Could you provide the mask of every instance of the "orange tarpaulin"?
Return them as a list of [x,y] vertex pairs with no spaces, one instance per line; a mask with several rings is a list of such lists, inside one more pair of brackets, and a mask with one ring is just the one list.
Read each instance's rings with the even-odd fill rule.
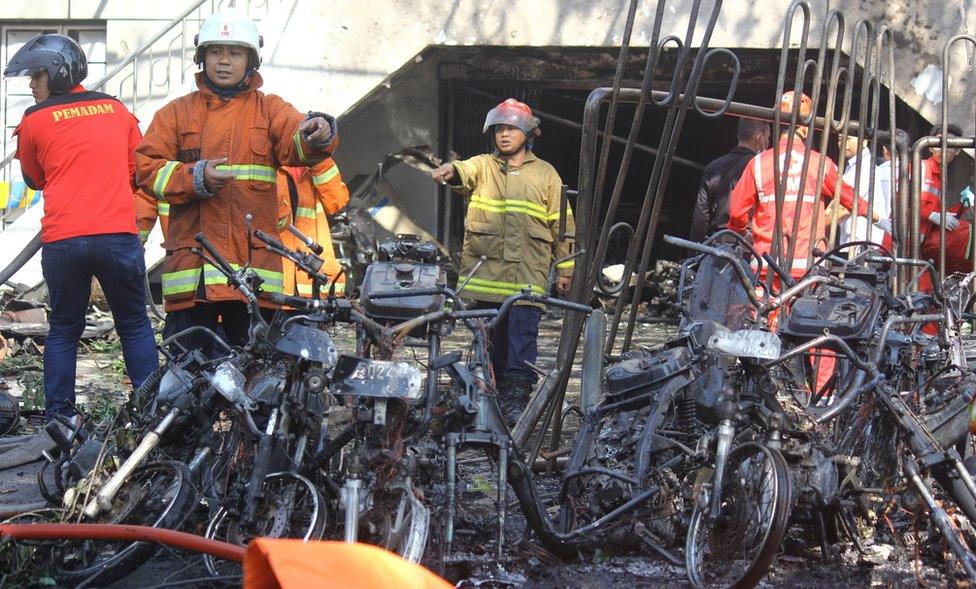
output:
[[247,548],[244,564],[244,589],[305,589],[309,588],[336,589],[450,589],[452,585],[420,565],[409,562],[392,553],[372,545],[337,542],[305,542],[293,539],[261,539],[254,540]]

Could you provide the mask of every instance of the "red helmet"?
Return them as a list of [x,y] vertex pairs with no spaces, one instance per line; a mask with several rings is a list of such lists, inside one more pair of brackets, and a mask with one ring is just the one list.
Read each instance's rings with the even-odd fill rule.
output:
[[[783,94],[780,101],[779,108],[782,113],[788,116],[792,114],[794,103],[795,92],[791,90]],[[800,120],[806,120],[810,115],[812,111],[812,100],[805,93],[800,93],[800,102],[798,116]]]
[[483,132],[487,132],[490,127],[500,124],[505,124],[513,126],[521,130],[528,136],[538,137],[541,133],[539,126],[540,120],[533,115],[531,109],[525,104],[512,98],[508,98],[489,111],[485,120]]

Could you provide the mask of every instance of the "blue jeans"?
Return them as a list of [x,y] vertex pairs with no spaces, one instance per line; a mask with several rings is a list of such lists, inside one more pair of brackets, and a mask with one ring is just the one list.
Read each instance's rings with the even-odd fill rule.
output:
[[[533,387],[538,379],[537,373],[525,363],[535,364],[537,360],[537,344],[538,330],[543,310],[532,306],[513,306],[508,314],[507,320],[502,322],[490,335],[490,356],[495,377],[499,382],[518,383]],[[499,308],[500,304],[478,301],[476,308]]]
[[146,313],[145,268],[143,249],[136,235],[123,233],[75,237],[42,245],[42,270],[48,289],[51,312],[49,318],[50,330],[44,347],[44,382],[47,416],[74,414],[77,348],[86,324],[86,312],[89,304],[92,276],[98,279],[112,312],[116,331],[121,341],[126,370],[134,388],[139,386],[159,367],[153,331]]

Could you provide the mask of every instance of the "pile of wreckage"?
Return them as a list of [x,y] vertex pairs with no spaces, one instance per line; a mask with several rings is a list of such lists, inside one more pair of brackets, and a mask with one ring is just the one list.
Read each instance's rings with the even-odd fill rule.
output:
[[[46,425],[46,463],[38,481],[48,504],[0,523],[0,556],[9,571],[41,572],[63,585],[107,584],[128,576],[165,544],[203,554],[198,564],[215,582],[240,580],[241,547],[259,538],[334,539],[375,544],[445,575],[470,562],[505,562],[530,544],[547,557],[572,561],[599,551],[639,554],[683,567],[692,586],[752,587],[767,577],[785,546],[799,544],[830,561],[849,548],[866,554],[879,537],[903,547],[947,582],[976,583],[976,464],[970,432],[976,373],[967,354],[976,297],[974,273],[945,275],[945,264],[920,259],[918,158],[925,147],[974,149],[974,137],[926,137],[911,146],[897,127],[892,93],[886,120],[868,91],[893,78],[891,29],[861,22],[854,29],[876,51],[860,63],[843,55],[845,29],[837,11],[829,12],[818,50],[788,73],[788,49],[798,44],[807,56],[810,6],[795,0],[785,30],[777,95],[813,76],[812,111],[831,113],[823,118],[696,95],[704,62],[720,53],[737,64],[733,53],[708,46],[721,3],[709,15],[705,30],[690,21],[674,72],[661,80],[656,49],[668,42],[655,27],[641,88],[619,87],[632,27],[625,30],[614,87],[593,89],[584,114],[581,171],[575,198],[577,272],[567,299],[526,291],[508,298],[500,309],[468,309],[447,280],[454,267],[446,249],[405,212],[409,207],[388,181],[390,173],[421,174],[437,162],[415,150],[392,156],[361,188],[342,256],[360,284],[356,297],[307,299],[272,293],[264,295],[297,311],[268,321],[255,311],[247,345],[232,349],[214,333],[215,356],[180,345],[180,333],[160,344],[164,366],[109,416]],[[792,136],[801,125],[816,129],[804,141],[804,160],[840,135],[885,145],[898,163],[891,247],[860,240],[796,253],[780,228],[768,254],[732,231],[721,231],[700,243],[663,236],[693,257],[653,271],[668,278],[679,320],[676,332],[658,347],[633,345],[650,275],[658,221],[678,138],[687,116],[744,116],[769,121]],[[556,359],[515,424],[508,424],[498,405],[485,333],[519,301],[564,312]],[[640,218],[632,227],[614,221],[645,108],[667,111]],[[605,190],[609,146],[598,142],[601,119],[610,133],[620,104],[638,104],[613,189]],[[249,268],[231,269],[204,236],[197,239],[205,255],[256,308],[260,282]],[[271,250],[292,260],[328,291],[313,255],[255,235]],[[13,321],[0,329],[30,338],[42,318],[36,309],[7,305]],[[604,272],[609,237],[622,230],[632,239],[623,267]],[[838,73],[864,66],[861,78],[842,86]],[[803,256],[806,269],[799,277],[781,269]],[[785,208],[785,182],[777,182],[777,215]],[[796,18],[806,19],[800,41],[789,38]],[[863,84],[860,106],[850,99],[854,84]],[[379,224],[393,237],[362,230]],[[961,34],[952,41],[976,44],[976,38]],[[458,350],[444,344],[452,337],[465,342]],[[613,305],[594,305],[594,292]]]

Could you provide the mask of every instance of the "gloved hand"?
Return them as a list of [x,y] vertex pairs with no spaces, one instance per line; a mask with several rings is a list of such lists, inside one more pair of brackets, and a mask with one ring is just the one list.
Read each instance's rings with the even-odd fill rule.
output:
[[939,213],[933,213],[928,216],[928,220],[934,224],[939,225],[944,225],[947,231],[952,231],[959,227],[959,222],[954,215],[950,213],[946,213],[944,220]]
[[299,129],[308,144],[315,149],[319,150],[323,150],[329,146],[338,134],[338,125],[336,119],[332,116],[325,113],[310,111],[299,125]]
[[969,185],[960,192],[960,201],[964,206],[969,207],[973,206],[974,202],[976,202],[976,195]]
[[890,234],[893,233],[892,228],[892,224],[890,219],[880,219],[874,224],[883,231]]

